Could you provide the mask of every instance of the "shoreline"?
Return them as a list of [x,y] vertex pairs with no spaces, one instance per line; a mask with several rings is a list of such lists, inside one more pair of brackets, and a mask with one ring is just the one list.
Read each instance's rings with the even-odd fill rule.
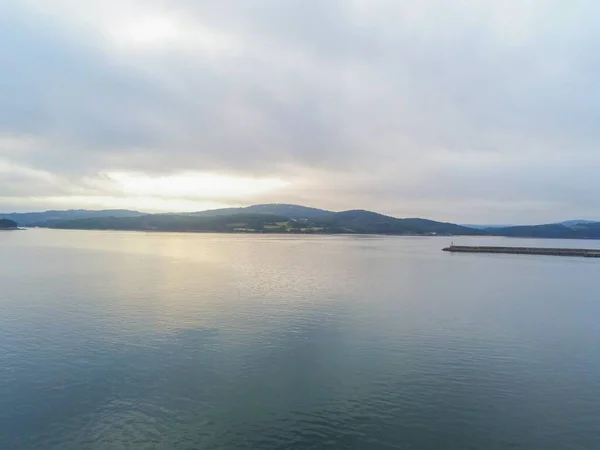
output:
[[[136,229],[114,228],[65,228],[33,226],[32,227],[3,229],[0,230],[13,231],[17,230],[24,231],[30,229],[41,229],[63,231],[107,231],[161,233],[216,234],[233,235],[272,235],[283,236],[287,235],[318,236],[370,236],[393,237],[420,237],[443,238],[465,238],[488,239],[507,239],[557,241],[563,240],[568,241],[600,241],[600,238],[580,237],[541,237],[519,236],[489,235],[435,234],[429,234],[408,233],[404,234],[388,233],[363,233],[341,232],[324,232],[320,231],[314,232],[286,231],[229,231],[207,230],[178,230],[156,229]],[[487,248],[531,249],[536,247],[508,247],[499,246]],[[477,248],[486,248],[486,246],[454,246],[454,247]],[[580,250],[590,252],[600,251],[600,249],[577,249]],[[469,251],[469,253],[484,253],[480,250],[478,251]],[[496,250],[487,253],[501,253]],[[511,251],[507,253],[523,253],[521,252]],[[550,249],[545,247],[539,247],[543,250]],[[564,250],[562,247],[554,250]],[[461,252],[461,250],[452,250],[455,252]],[[444,249],[444,251],[453,251]]]

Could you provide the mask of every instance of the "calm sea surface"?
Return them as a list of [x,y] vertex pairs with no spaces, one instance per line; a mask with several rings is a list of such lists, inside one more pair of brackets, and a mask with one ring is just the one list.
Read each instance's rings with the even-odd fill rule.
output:
[[[32,230],[0,234],[0,449],[384,449],[449,450],[486,449],[595,450],[600,448],[600,260],[516,255],[447,254],[439,250],[450,242],[449,238],[277,236]],[[599,242],[545,241],[480,238],[454,238],[459,243],[600,247]]]

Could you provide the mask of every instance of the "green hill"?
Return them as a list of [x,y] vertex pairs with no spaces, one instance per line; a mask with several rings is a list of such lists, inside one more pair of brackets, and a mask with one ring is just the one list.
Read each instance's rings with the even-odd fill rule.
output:
[[288,217],[265,214],[234,214],[225,216],[203,217],[169,214],[158,214],[133,217],[125,217],[121,218],[113,217],[92,218],[64,221],[51,224],[50,228],[68,229],[131,230],[158,231],[196,232],[256,232],[275,229],[281,227],[288,222]]
[[371,234],[385,234],[400,235],[405,234],[428,235],[450,235],[454,234],[469,235],[474,235],[481,234],[479,231],[469,228],[453,224],[439,222],[423,219],[400,219],[364,210],[351,210],[322,216],[314,219],[315,225],[325,227],[329,232],[344,233]]
[[92,211],[86,210],[48,211],[41,213],[0,214],[0,219],[4,218],[25,226],[38,226],[65,229],[98,229],[200,232],[295,233],[348,234],[420,235],[479,235],[538,238],[600,239],[600,222],[581,221],[527,226],[489,227],[483,229],[419,218],[397,218],[365,210],[354,210],[335,212],[298,205],[273,203],[256,205],[240,208],[227,208],[190,213],[148,214],[126,210],[110,210]]
[[7,219],[0,219],[0,229],[4,230],[9,229],[15,229],[19,226],[18,225],[15,221]]
[[138,211],[124,210],[87,210],[79,209],[77,210],[52,210],[41,212],[13,213],[0,213],[0,219],[7,219],[15,221],[22,226],[40,226],[45,227],[55,223],[67,220],[108,217],[132,217],[146,215]]
[[[328,234],[343,233],[366,234],[413,235],[427,235],[438,234],[443,235],[460,234],[471,235],[480,234],[479,231],[457,225],[421,219],[399,219],[368,211],[358,210],[334,213],[324,212],[317,215],[318,210],[313,208],[297,207],[293,205],[277,205],[276,209],[269,205],[257,205],[259,208],[242,208],[243,211],[263,210],[268,211],[280,211],[280,214],[257,212],[229,213],[241,209],[218,210],[206,213],[211,215],[158,214],[133,217],[102,217],[53,222],[47,225],[52,228],[71,229],[111,229],[120,230],[224,232],[298,233],[319,233]],[[313,217],[306,217],[306,213],[316,215]]]

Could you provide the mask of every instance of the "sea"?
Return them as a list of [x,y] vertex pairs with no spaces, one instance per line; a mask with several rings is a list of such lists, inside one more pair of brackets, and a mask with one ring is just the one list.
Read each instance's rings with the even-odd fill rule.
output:
[[236,449],[585,450],[600,450],[600,260],[574,257],[515,255],[453,254],[440,251],[452,241],[458,245],[502,245],[600,248],[600,241],[558,241],[477,237],[412,237],[213,234],[29,229],[0,233],[0,449],[182,449]]

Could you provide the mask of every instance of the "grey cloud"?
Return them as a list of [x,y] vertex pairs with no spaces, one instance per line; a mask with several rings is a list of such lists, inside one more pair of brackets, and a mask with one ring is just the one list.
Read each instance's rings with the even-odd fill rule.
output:
[[[592,1],[532,1],[507,4],[489,1],[330,1],[122,2],[134,13],[153,7],[176,18],[191,36],[158,48],[119,49],[97,30],[83,30],[79,24],[93,14],[75,3],[59,2],[55,15],[41,14],[39,4],[13,1],[4,10],[0,24],[1,58],[7,70],[1,78],[0,131],[13,135],[38,137],[40,145],[32,151],[8,154],[13,161],[76,180],[110,169],[165,173],[192,170],[302,178],[303,182],[285,192],[286,199],[265,196],[265,200],[295,200],[336,209],[359,206],[405,215],[426,215],[468,222],[502,214],[511,218],[522,215],[541,220],[556,215],[556,204],[566,216],[594,212],[594,196],[600,194],[596,177],[600,88],[595,81],[600,63],[594,48],[599,36],[595,24],[600,5]],[[101,2],[89,2],[89,11],[103,7]],[[225,42],[210,49],[210,38]],[[41,187],[29,188],[38,196]],[[471,205],[486,205],[477,212]]]

